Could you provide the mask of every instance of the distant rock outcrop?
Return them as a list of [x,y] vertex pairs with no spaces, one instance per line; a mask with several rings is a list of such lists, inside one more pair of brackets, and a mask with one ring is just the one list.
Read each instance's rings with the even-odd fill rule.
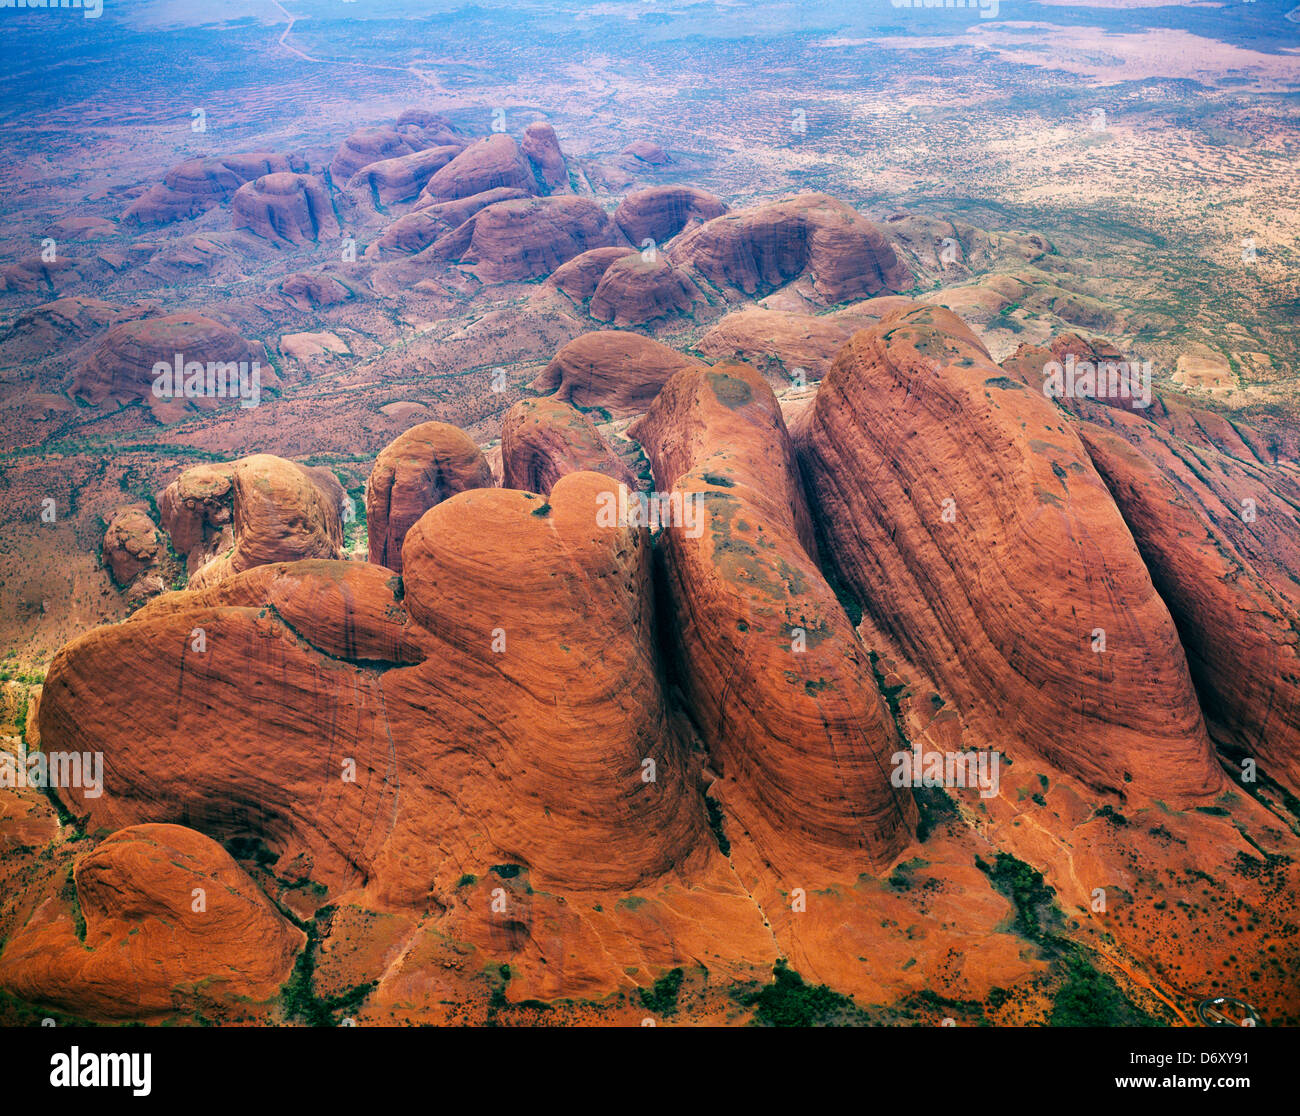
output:
[[546,286],[556,288],[578,301],[584,301],[592,296],[607,268],[615,261],[629,255],[638,254],[635,248],[615,245],[610,247],[592,249],[577,256],[558,267],[546,280]]
[[705,191],[687,186],[672,185],[651,187],[626,195],[614,213],[615,221],[633,244],[641,246],[647,238],[659,245],[666,243],[689,225],[707,221],[727,213],[729,207],[719,198]]
[[585,471],[598,472],[635,489],[636,480],[607,440],[583,413],[572,406],[553,398],[520,400],[507,411],[502,424],[503,487],[547,495],[560,476]]
[[[208,392],[206,371],[210,364],[231,365],[244,364],[251,378],[253,362],[262,362],[266,354],[260,344],[243,339],[230,327],[189,311],[126,322],[111,329],[74,374],[73,393],[96,405],[107,403],[124,404],[142,399],[159,418],[176,417],[189,407],[202,408],[238,405],[236,390],[217,395]],[[182,397],[154,394],[155,365],[160,363],[174,366],[179,353],[186,376],[190,365],[202,365],[204,372],[203,391]],[[278,382],[270,365],[259,368],[259,391]]]
[[880,230],[845,203],[821,193],[799,195],[731,212],[688,230],[670,248],[671,259],[680,266],[693,269],[727,293],[751,295],[783,285],[807,272],[819,297],[831,303],[910,287],[911,277]]
[[381,257],[396,254],[413,254],[431,246],[442,236],[458,228],[482,209],[497,202],[529,197],[524,190],[502,187],[448,202],[426,204],[390,223],[376,242],[367,249],[367,256],[375,255]]
[[642,139],[635,141],[624,148],[622,154],[638,161],[654,166],[664,165],[672,161],[662,146],[652,141]]
[[285,173],[265,176],[241,186],[235,194],[231,206],[234,229],[246,229],[267,240],[295,244],[319,240],[323,236],[339,236],[340,230],[328,192],[321,180],[311,175]]
[[592,318],[618,326],[641,325],[660,319],[691,312],[697,302],[704,302],[704,297],[686,272],[672,265],[665,254],[660,252],[638,253],[615,259],[605,270],[591,298],[589,312]]
[[366,484],[366,507],[370,562],[399,572],[403,571],[402,548],[407,532],[432,507],[455,494],[470,489],[493,487],[492,473],[478,445],[459,428],[442,422],[427,422],[407,430],[379,453]]
[[297,309],[304,310],[338,305],[353,297],[352,289],[336,277],[323,273],[300,272],[289,276],[281,282],[279,290]]
[[276,173],[305,173],[309,168],[301,157],[258,152],[239,155],[204,157],[187,160],[167,172],[162,183],[154,186],[126,209],[121,218],[123,225],[153,226],[197,216],[233,197],[240,187],[257,178]]
[[547,276],[561,264],[590,249],[616,244],[620,236],[607,213],[590,199],[567,196],[504,201],[485,207],[459,228],[441,237],[429,251],[437,258],[454,260],[473,267],[483,281],[502,282]]
[[640,334],[613,330],[586,333],[563,346],[543,371],[530,385],[531,389],[584,408],[603,407],[615,416],[643,413],[668,379],[683,368],[703,368],[703,363]]
[[89,297],[65,297],[21,312],[10,328],[0,333],[0,342],[9,354],[19,359],[27,360],[46,355],[59,348],[72,347],[117,324],[146,317],[157,310],[156,303],[122,306]]
[[450,163],[464,149],[459,145],[443,145],[371,163],[355,173],[346,183],[345,193],[364,210],[385,206],[417,197],[434,173]]
[[433,114],[415,113],[400,119],[396,126],[368,127],[355,131],[344,140],[329,166],[331,180],[340,187],[366,166],[383,161],[403,157],[428,148],[453,145],[463,146],[465,141],[445,119]]
[[520,147],[523,153],[530,161],[537,181],[548,194],[572,192],[570,188],[567,166],[554,129],[549,123],[538,121],[527,125]]
[[528,159],[513,138],[504,134],[496,134],[473,143],[431,176],[421,195],[433,202],[456,200],[498,188],[520,189],[531,195],[538,192],[537,183]]

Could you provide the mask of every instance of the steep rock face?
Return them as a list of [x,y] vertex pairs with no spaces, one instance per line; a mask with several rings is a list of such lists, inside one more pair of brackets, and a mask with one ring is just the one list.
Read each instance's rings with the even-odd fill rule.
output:
[[453,201],[425,205],[389,224],[373,246],[367,249],[367,256],[373,252],[380,257],[392,254],[409,254],[421,251],[430,246],[441,236],[458,228],[482,209],[497,202],[528,197],[527,193],[521,189],[499,188]]
[[231,205],[234,229],[246,229],[267,240],[295,244],[318,240],[323,236],[338,236],[340,231],[327,190],[321,180],[312,175],[286,173],[267,175],[241,186],[234,196]]
[[430,178],[422,193],[433,201],[448,201],[467,197],[498,188],[519,189],[534,195],[539,191],[530,163],[513,138],[504,134],[497,134],[473,143]]
[[642,413],[667,381],[682,368],[703,368],[703,363],[640,334],[608,330],[584,334],[563,346],[543,371],[530,385],[533,390],[553,394],[560,400],[582,407],[603,407],[616,416]]
[[327,471],[310,469],[272,455],[260,454],[244,458],[227,466],[201,465],[188,470],[168,486],[159,501],[161,519],[177,552],[186,555],[190,588],[198,589],[259,565],[305,558],[334,558],[342,555],[341,486]]
[[84,918],[84,941],[79,940],[71,918],[42,908],[10,942],[0,961],[0,986],[25,999],[97,1019],[146,1018],[213,1003],[232,1006],[240,999],[261,1003],[276,997],[307,937],[284,918],[224,849],[206,836],[179,825],[147,824],[118,830],[75,863],[74,878],[78,905]]
[[[667,716],[656,667],[648,535],[644,528],[601,524],[597,513],[617,494],[617,482],[590,472],[562,476],[547,498],[508,489],[468,490],[434,507],[408,535],[403,550],[405,603],[412,617],[439,642],[421,666],[385,678],[385,696],[393,721],[425,720],[430,706],[446,719],[429,762],[441,789],[435,808],[410,816],[408,829],[385,852],[418,858],[426,845],[452,847],[460,864],[482,864],[485,845],[508,851],[538,878],[577,887],[620,888],[688,869],[707,850],[702,803],[687,772],[681,743]],[[481,802],[494,820],[489,834],[464,822],[463,802]],[[655,779],[645,779],[646,759],[653,760]]]
[[824,194],[802,194],[722,215],[682,234],[669,253],[677,265],[694,269],[725,292],[742,292],[747,295],[782,285],[808,271],[817,294],[829,303],[899,290],[910,285],[910,275],[878,228],[844,203]]
[[597,472],[635,488],[635,479],[609,443],[584,414],[570,405],[552,398],[520,400],[507,411],[502,424],[503,487],[547,494],[559,478],[570,473],[586,471]]
[[[239,405],[235,398],[203,395],[184,398],[165,398],[154,394],[154,365],[161,362],[174,366],[178,353],[184,365],[218,363],[246,363],[251,378],[253,362],[261,362],[265,355],[260,344],[245,340],[230,327],[189,311],[128,322],[113,327],[74,373],[73,392],[94,404],[124,404],[137,400],[145,401],[159,418],[178,417],[187,407],[204,408]],[[270,365],[259,366],[260,388],[272,387],[278,382]]]
[[670,263],[664,254],[656,252],[649,260],[641,253],[624,256],[610,263],[604,272],[592,296],[588,312],[598,321],[610,322],[618,326],[640,325],[662,318],[690,312],[696,303],[704,301],[703,296],[687,274]]
[[689,186],[671,185],[653,187],[630,193],[621,201],[614,214],[615,221],[633,244],[641,246],[647,238],[661,246],[691,224],[702,223],[727,213],[728,206],[713,194]]
[[[119,625],[96,629],[64,648],[52,662],[40,709],[41,741],[50,754],[102,749],[108,774],[101,798],[60,791],[92,828],[180,818],[208,835],[260,837],[278,858],[277,871],[293,862],[336,891],[364,882],[375,901],[418,911],[453,904],[458,880],[494,865],[524,865],[536,886],[620,891],[650,883],[707,855],[703,804],[687,772],[682,742],[670,725],[656,671],[648,534],[642,527],[598,527],[595,512],[618,487],[608,478],[582,472],[561,478],[546,502],[534,494],[490,488],[463,492],[427,512],[404,543],[404,575],[363,563],[305,562],[257,568],[201,592],[169,593]],[[121,678],[147,678],[161,700],[138,702]],[[194,650],[196,628],[204,633],[204,651]],[[657,778],[641,777],[652,759]]]
[[548,278],[545,285],[558,289],[576,300],[583,301],[592,296],[605,272],[613,262],[631,254],[639,254],[633,249],[622,245],[595,249],[582,253],[558,267]]
[[167,172],[162,183],[156,185],[130,205],[124,212],[121,219],[124,225],[155,226],[199,215],[231,198],[243,184],[268,174],[306,172],[307,164],[299,157],[260,152],[226,156],[204,157],[187,160]]
[[[1175,619],[1213,739],[1235,760],[1254,758],[1261,773],[1300,792],[1300,512],[1300,473],[1256,455],[1265,439],[1245,424],[1171,397],[1154,395],[1146,408],[1065,397],[1060,403],[1078,418],[1077,431],[1130,528],[1156,587]],[[1028,381],[1042,384],[1042,369],[1050,361],[1097,364],[1124,358],[1109,343],[1070,334],[1054,338],[1048,348],[1024,346],[1005,364]]]
[[342,186],[363,168],[377,162],[403,157],[428,148],[463,144],[464,140],[442,119],[430,113],[423,125],[414,119],[399,122],[396,126],[363,128],[349,135],[340,146],[329,167],[330,177],[336,186]]
[[432,507],[451,496],[468,489],[493,487],[493,480],[489,466],[477,444],[455,425],[429,421],[406,431],[379,453],[366,484],[366,507],[370,562],[402,572],[402,545],[408,530]]
[[[742,364],[682,371],[670,380],[645,416],[628,430],[647,448],[659,489],[682,499],[682,510],[666,528],[666,568],[677,624],[680,678],[717,773],[731,841],[743,831],[760,861],[773,865],[784,879],[794,870],[818,879],[882,866],[910,840],[915,805],[889,786],[889,758],[901,745],[848,618],[811,557],[815,550],[794,454],[773,393],[758,373]],[[694,517],[685,513],[688,500],[698,509]]]
[[473,267],[484,281],[503,282],[548,275],[564,262],[592,248],[615,245],[619,234],[609,217],[599,205],[585,198],[557,196],[501,202],[486,207],[456,230],[440,238],[430,250],[438,258],[454,260]]
[[526,127],[521,145],[521,151],[530,161],[536,179],[547,194],[571,192],[567,166],[554,129],[549,123],[538,121],[530,124]]
[[[1300,529],[1295,502],[1272,484],[1268,471],[1211,450],[1195,449],[1133,416],[1113,412],[1079,424],[1079,434],[1117,502],[1150,569],[1153,581],[1176,620],[1212,735],[1234,759],[1253,758],[1262,773],[1300,794],[1300,591]],[[1243,520],[1246,499],[1255,519]],[[1095,403],[1082,409],[1102,411]]]
[[385,206],[418,196],[434,173],[450,163],[464,148],[458,144],[434,147],[369,164],[358,171],[347,182],[345,192],[361,205],[370,207]]
[[962,720],[965,747],[1027,748],[1097,789],[1191,802],[1222,787],[1174,623],[1155,590],[1124,522],[1079,440],[1047,399],[1002,373],[962,321],[945,309],[916,306],[855,335],[840,352],[799,432],[803,470],[831,564],[864,613],[860,629],[868,646],[912,666],[914,686],[931,686]]

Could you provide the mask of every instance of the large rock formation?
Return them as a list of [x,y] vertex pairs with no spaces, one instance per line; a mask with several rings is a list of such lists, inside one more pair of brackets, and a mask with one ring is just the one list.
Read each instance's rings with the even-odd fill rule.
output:
[[612,323],[617,326],[642,325],[658,319],[691,312],[696,304],[705,299],[686,272],[673,266],[664,253],[638,253],[615,259],[604,271],[590,301],[589,313],[597,321]]
[[520,189],[529,194],[538,193],[538,187],[529,161],[513,138],[504,134],[497,134],[473,143],[431,177],[421,194],[433,201],[446,201],[463,198],[498,188]]
[[1184,802],[1200,800],[1222,787],[1174,623],[1154,587],[1122,518],[1078,438],[1043,395],[1006,376],[960,319],[944,309],[916,306],[855,335],[838,355],[799,434],[805,475],[832,566],[862,612],[861,633],[868,647],[899,663],[901,677],[937,692],[966,729],[965,746],[1028,749],[1097,789]]
[[807,380],[819,380],[824,376],[841,347],[856,330],[870,326],[910,301],[896,296],[882,296],[857,303],[823,315],[816,315],[749,305],[736,310],[717,321],[696,344],[698,351],[712,358],[741,359],[763,370],[773,368],[791,376],[801,367]]
[[621,154],[637,161],[654,166],[664,165],[672,161],[662,146],[650,140],[641,139],[629,144],[622,150]]
[[434,243],[438,238],[462,225],[482,209],[497,202],[528,197],[524,190],[503,187],[453,201],[427,204],[389,224],[373,246],[367,247],[367,255],[410,254],[421,251]]
[[167,588],[158,571],[165,552],[161,533],[143,507],[127,506],[116,510],[106,529],[102,544],[102,559],[117,585],[127,591],[129,601],[136,603]]
[[[40,706],[41,744],[49,754],[100,749],[108,775],[101,798],[59,791],[92,829],[178,817],[210,836],[258,837],[272,850],[281,874],[292,861],[335,892],[362,882],[377,902],[418,912],[447,909],[465,873],[482,873],[491,865],[524,865],[539,889],[625,889],[646,886],[706,855],[704,809],[665,707],[656,667],[648,535],[643,527],[597,527],[596,512],[618,486],[595,473],[562,477],[545,502],[534,494],[496,489],[465,491],[430,510],[404,540],[404,575],[363,563],[307,562],[259,567],[203,591],[168,594],[117,625],[96,629],[64,648],[51,664]],[[121,678],[146,678],[159,700],[139,701]],[[653,760],[658,778],[643,780],[644,760]],[[203,651],[194,650],[196,628],[204,633]]]
[[571,192],[566,163],[553,127],[549,123],[538,121],[527,125],[520,147],[523,154],[529,159],[536,179],[546,194]]
[[646,238],[661,246],[689,225],[702,223],[727,213],[728,206],[713,194],[688,186],[670,185],[652,187],[628,194],[620,203],[614,214],[615,222],[634,245],[642,246]]
[[187,470],[165,489],[159,501],[161,519],[177,553],[186,556],[190,588],[202,588],[259,565],[305,558],[336,558],[343,553],[341,514],[344,496],[340,483],[326,470],[307,467],[270,455],[260,453],[226,465],[199,465]]
[[503,486],[546,495],[561,476],[576,472],[589,471],[601,473],[632,488],[636,487],[635,479],[609,443],[584,414],[568,404],[552,398],[519,400],[504,416],[502,426]]
[[450,163],[463,149],[460,145],[443,145],[369,164],[359,170],[347,181],[345,191],[355,202],[365,208],[376,208],[417,197],[434,173]]
[[[1177,625],[1213,739],[1237,762],[1253,758],[1262,773],[1300,794],[1300,512],[1300,473],[1256,454],[1265,439],[1247,425],[1157,394],[1144,409],[1121,398],[1111,401],[1066,397],[1060,403],[1079,417],[1077,431],[1130,528],[1156,587]],[[1054,339],[1049,349],[1024,345],[1005,366],[1041,388],[1044,368],[1052,362],[1099,366],[1125,358],[1109,344],[1070,335]]]
[[454,145],[462,147],[465,141],[444,119],[433,114],[414,115],[400,119],[397,125],[363,128],[349,135],[341,145],[329,166],[330,177],[336,186],[342,186],[366,166],[383,161],[410,155],[428,148]]
[[592,200],[568,196],[503,201],[484,208],[457,229],[439,239],[429,251],[437,258],[454,260],[474,267],[477,274],[487,282],[502,282],[548,275],[564,262],[592,248],[614,245],[620,237],[608,214]]
[[782,285],[807,272],[818,295],[830,303],[904,289],[911,285],[911,276],[879,229],[846,204],[826,194],[803,194],[728,213],[684,232],[669,251],[674,263],[696,270],[725,293],[750,295]]
[[126,209],[121,218],[124,225],[153,226],[197,216],[230,199],[242,185],[268,174],[305,172],[309,167],[300,157],[259,152],[246,154],[194,158],[181,163],[167,172],[162,183],[154,186]]
[[275,999],[307,937],[284,918],[224,849],[206,836],[177,824],[147,824],[127,827],[112,834],[76,862],[73,874],[76,907],[85,923],[78,925],[69,912],[44,907],[11,939],[0,961],[0,986],[24,999],[93,1019],[147,1019],[183,1009],[232,1008],[241,1003],[262,1003]]
[[24,361],[36,359],[63,348],[72,348],[119,323],[139,319],[157,311],[157,305],[153,303],[123,306],[88,297],[66,297],[20,312],[10,327],[0,332],[0,343],[11,358]]
[[285,173],[278,173],[261,177],[240,187],[235,194],[231,206],[234,229],[246,229],[267,240],[295,244],[318,240],[323,236],[339,236],[340,229],[326,188],[321,180],[312,175]]
[[[145,402],[161,420],[170,421],[189,408],[210,408],[239,405],[240,398],[252,403],[253,365],[257,364],[257,399],[264,388],[277,386],[278,381],[270,365],[261,366],[265,353],[260,344],[245,340],[228,326],[191,312],[181,312],[159,317],[126,322],[112,328],[74,373],[73,393],[94,404]],[[154,366],[163,363],[175,368],[178,358],[182,366],[184,395],[153,390],[160,377]],[[231,391],[227,365],[243,365],[236,390]],[[204,381],[190,380],[194,365],[203,365]],[[222,376],[207,376],[208,369],[215,364],[221,366]],[[174,371],[171,379],[163,382],[163,388],[175,389]],[[226,386],[227,392],[207,391],[210,378],[214,389]],[[200,389],[191,394],[188,389],[191,382]]]
[[646,447],[659,489],[681,503],[665,530],[668,579],[678,622],[679,676],[721,782],[719,790],[733,844],[743,832],[759,857],[786,879],[794,870],[818,880],[888,862],[910,839],[915,806],[889,786],[889,758],[901,746],[872,676],[870,663],[843,609],[815,564],[812,528],[789,439],[772,390],[753,369],[735,363],[680,372],[669,381],[646,415],[628,431]]
[[584,301],[592,296],[605,272],[613,262],[626,256],[639,253],[636,249],[619,245],[592,250],[582,253],[558,267],[548,278],[545,285],[562,291],[575,300]]
[[407,430],[379,453],[366,484],[366,507],[370,562],[402,572],[402,546],[408,530],[432,507],[451,496],[469,489],[493,487],[492,471],[477,444],[458,428],[445,423],[428,422]]
[[584,408],[602,407],[614,415],[629,415],[642,413],[669,379],[683,368],[703,368],[703,363],[640,334],[608,330],[584,334],[563,346],[543,371],[530,385],[531,389]]
[[289,276],[280,283],[279,290],[296,309],[305,310],[338,305],[353,297],[353,290],[337,277],[321,272],[312,273],[300,272]]

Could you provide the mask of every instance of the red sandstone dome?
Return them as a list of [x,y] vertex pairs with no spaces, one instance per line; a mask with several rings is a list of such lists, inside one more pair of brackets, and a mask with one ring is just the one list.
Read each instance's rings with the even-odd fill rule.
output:
[[123,223],[147,226],[158,225],[198,215],[230,199],[243,184],[268,174],[307,171],[307,165],[300,157],[259,152],[247,154],[195,158],[182,163],[167,172],[162,183],[155,186],[128,207],[122,217]]
[[563,346],[543,371],[530,385],[531,389],[586,408],[602,407],[616,415],[636,414],[645,410],[667,381],[682,368],[701,368],[702,363],[641,334],[614,330],[606,330],[584,334]]
[[388,445],[378,456],[366,484],[366,509],[370,562],[402,572],[402,546],[408,532],[429,509],[453,495],[469,489],[492,487],[492,473],[479,447],[459,428],[445,423],[429,422],[411,428]]
[[803,194],[731,212],[686,231],[669,250],[674,263],[697,272],[725,292],[749,295],[775,288],[807,272],[816,291],[828,303],[906,289],[911,283],[910,273],[878,229],[849,206],[825,194]]
[[548,275],[561,264],[592,248],[614,245],[620,237],[612,221],[600,206],[584,197],[558,196],[499,202],[485,208],[454,231],[441,237],[430,249],[435,256],[472,266],[484,281],[502,282]]
[[681,314],[689,314],[697,303],[704,301],[704,297],[686,272],[673,266],[663,253],[653,252],[628,255],[615,260],[605,269],[591,299],[589,312],[594,319],[621,327],[643,324]]
[[689,225],[704,222],[726,213],[729,207],[719,198],[705,191],[686,186],[653,186],[627,195],[615,210],[615,221],[631,242],[639,246],[648,238],[656,244],[665,243]]
[[247,230],[270,241],[295,244],[339,236],[340,230],[328,193],[322,181],[311,175],[283,173],[267,175],[241,186],[232,199],[231,207],[234,228]]
[[238,405],[240,400],[233,391],[218,397],[205,392],[193,395],[161,396],[153,391],[158,376],[154,367],[160,363],[174,366],[179,353],[184,373],[188,365],[244,365],[248,375],[240,384],[251,386],[252,364],[258,363],[258,392],[278,382],[261,345],[244,339],[229,327],[198,314],[183,312],[159,317],[127,322],[112,328],[74,374],[73,393],[95,404],[124,404],[138,400],[146,402],[157,415],[170,415],[188,407],[203,408]]

